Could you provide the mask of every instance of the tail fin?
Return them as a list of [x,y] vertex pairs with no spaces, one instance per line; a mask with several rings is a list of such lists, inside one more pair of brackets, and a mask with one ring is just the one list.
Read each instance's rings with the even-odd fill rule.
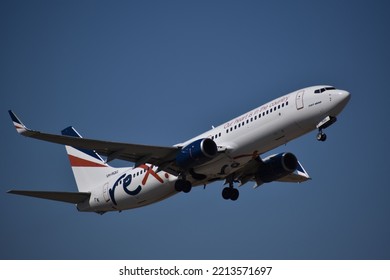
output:
[[[107,175],[117,169],[114,168],[105,163],[103,159],[93,150],[82,149],[69,146],[65,146],[76,182],[79,192],[88,192],[92,189],[103,185],[107,180]],[[62,130],[62,135],[82,138],[80,134],[71,126]]]

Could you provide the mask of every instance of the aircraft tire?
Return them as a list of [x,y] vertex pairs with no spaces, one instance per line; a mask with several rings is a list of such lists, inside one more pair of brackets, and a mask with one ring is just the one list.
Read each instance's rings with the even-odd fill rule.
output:
[[232,201],[236,201],[238,199],[239,195],[239,191],[236,189],[232,189],[231,191],[230,198]]
[[231,195],[231,188],[227,187],[225,187],[222,192],[222,197],[226,200],[230,199]]
[[192,187],[191,183],[188,181],[183,180],[184,182],[183,181],[182,191],[185,193],[189,193],[191,191]]
[[238,199],[239,195],[239,191],[237,189],[229,187],[225,187],[222,192],[222,196],[225,200],[229,200],[236,201]]
[[183,191],[183,187],[184,183],[183,185],[184,180],[180,179],[178,179],[175,183],[175,189],[178,193],[179,192]]
[[320,132],[317,134],[317,140],[322,142],[326,141],[327,137],[328,136],[324,133]]
[[178,192],[182,192],[187,193],[191,191],[192,187],[191,182],[188,181],[183,179],[178,179],[175,183],[175,190]]

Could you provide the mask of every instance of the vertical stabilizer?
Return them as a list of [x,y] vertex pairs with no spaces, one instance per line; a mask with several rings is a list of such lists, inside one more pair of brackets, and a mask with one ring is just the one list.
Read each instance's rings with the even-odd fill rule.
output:
[[[107,180],[107,175],[117,169],[112,167],[105,163],[103,159],[93,150],[81,149],[69,146],[65,146],[76,182],[79,192],[88,192],[95,188],[104,184]],[[80,134],[71,126],[61,131],[63,135],[82,138]]]

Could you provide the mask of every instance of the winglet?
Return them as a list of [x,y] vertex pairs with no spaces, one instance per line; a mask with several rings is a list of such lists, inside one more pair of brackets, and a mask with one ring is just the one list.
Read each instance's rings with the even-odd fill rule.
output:
[[29,130],[27,128],[15,114],[12,110],[10,110],[8,111],[15,127],[18,133],[23,135],[30,131]]
[[298,162],[298,166],[296,170],[297,175],[299,175],[302,179],[302,181],[311,180],[312,178],[310,176],[299,161]]

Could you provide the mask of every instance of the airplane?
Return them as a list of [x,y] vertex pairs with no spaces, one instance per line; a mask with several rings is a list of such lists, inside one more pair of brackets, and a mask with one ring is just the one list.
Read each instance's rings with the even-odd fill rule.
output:
[[[282,152],[261,159],[261,155],[314,130],[318,130],[317,140],[326,141],[325,129],[336,122],[338,116],[351,98],[350,92],[326,85],[321,85],[301,89],[275,99],[184,142],[168,147],[143,145],[96,140],[84,138],[71,126],[64,129],[61,135],[51,134],[28,129],[11,109],[9,113],[18,133],[24,136],[54,143],[65,145],[77,186],[79,192],[69,192],[10,190],[8,193],[53,200],[75,204],[80,212],[94,212],[101,214],[111,211],[119,211],[141,207],[158,202],[179,193],[189,193],[194,186],[205,186],[216,181],[224,181],[225,186],[222,191],[222,197],[226,200],[238,200],[239,192],[235,185],[241,186],[249,182],[254,182],[254,188],[273,181],[299,183],[312,179],[292,152]],[[108,163],[116,159],[134,162],[134,167],[113,167]]]

